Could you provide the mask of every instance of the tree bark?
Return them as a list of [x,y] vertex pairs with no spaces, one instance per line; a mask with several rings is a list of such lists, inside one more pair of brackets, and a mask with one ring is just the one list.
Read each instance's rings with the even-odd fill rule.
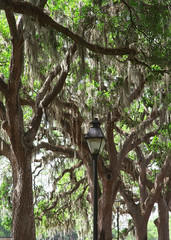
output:
[[[136,240],[143,240],[147,239],[147,226],[150,215],[155,202],[157,201],[159,196],[160,196],[163,185],[163,181],[170,169],[170,157],[169,155],[167,156],[162,168],[159,173],[155,180],[154,185],[153,183],[151,187],[151,181],[149,185],[149,182],[146,178],[144,174],[144,166],[142,163],[145,159],[144,157],[140,158],[141,152],[139,148],[137,152],[137,153],[140,165],[141,171],[139,182],[139,186],[141,190],[140,193],[141,195],[139,204],[135,203],[132,192],[122,184],[120,188],[120,192],[126,202],[129,214],[132,216],[134,222],[136,234]],[[145,189],[142,185],[147,183],[150,190],[150,194],[148,194],[148,196],[145,200],[146,193]],[[163,214],[163,202],[161,202],[160,205],[160,211],[161,217],[166,217],[168,213],[168,212]],[[161,229],[161,234],[166,234],[165,236],[167,237],[167,233],[163,233],[162,224]],[[162,239],[168,239],[170,238],[161,238]],[[167,205],[165,201],[166,207]]]
[[112,216],[114,200],[115,200],[118,189],[120,185],[120,180],[113,181],[113,178],[112,180],[108,179],[109,180],[104,181],[103,186],[103,194],[99,202],[98,227],[98,240],[112,240]]
[[147,240],[147,229],[148,219],[146,220],[141,216],[138,217],[137,215],[137,217],[134,221],[135,227],[135,239],[138,240]]
[[12,165],[13,175],[14,176],[18,176],[13,178],[13,210],[13,223],[12,232],[13,240],[31,240],[29,239],[35,240],[35,227],[34,214],[33,201],[32,180],[31,162],[31,158],[30,155],[27,159],[23,159],[23,163],[22,165],[14,164]]
[[31,163],[32,149],[32,143],[25,140],[24,120],[23,116],[23,112],[21,107],[19,94],[21,86],[21,77],[23,68],[24,54],[24,40],[23,36],[22,21],[21,24],[21,28],[16,24],[15,17],[12,11],[7,8],[6,15],[10,30],[12,45],[12,50],[10,66],[10,72],[8,84],[8,89],[6,94],[5,92],[6,104],[6,118],[7,132],[9,136],[11,147],[11,161],[13,180],[13,219],[12,234],[13,240],[35,240],[35,230],[34,211],[33,202],[32,179]]
[[168,207],[166,201],[163,196],[160,195],[158,201],[158,208],[159,218],[154,221],[155,224],[157,228],[158,232],[158,240],[169,240],[169,218]]
[[[71,31],[67,28],[56,22],[49,16],[42,11],[37,7],[28,2],[12,2],[14,1],[10,2],[10,8],[16,13],[27,15],[34,18],[38,19],[40,25],[46,27],[52,27],[52,28],[70,38],[76,43],[87,48],[91,51],[97,53],[107,55],[123,55],[130,54],[133,56],[137,53],[135,49],[133,49],[124,46],[120,48],[104,48],[100,46],[97,44],[92,44],[88,42],[84,39],[82,38],[78,35]],[[0,9],[4,10],[9,9],[9,3],[4,1],[0,1]]]
[[127,205],[128,211],[128,212],[132,217],[134,223],[135,229],[135,239],[138,240],[147,240],[147,226],[149,218],[151,211],[151,209],[146,209],[143,214],[140,204],[136,204],[134,201],[132,192],[125,188],[123,183],[120,188],[120,192],[124,199]]
[[112,212],[113,204],[114,202],[112,198],[111,200],[111,196],[108,192],[107,194],[108,190],[106,193],[106,196],[103,196],[100,202],[99,207],[99,216],[98,214],[99,219],[98,230],[99,240],[111,240],[112,238],[112,231],[111,227],[112,223]]

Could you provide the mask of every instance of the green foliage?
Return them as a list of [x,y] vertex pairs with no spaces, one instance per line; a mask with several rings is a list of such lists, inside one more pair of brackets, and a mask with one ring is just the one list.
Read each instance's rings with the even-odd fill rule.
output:
[[6,233],[10,233],[12,225],[12,215],[11,217],[12,211],[11,191],[12,185],[12,180],[11,176],[7,175],[9,174],[5,172],[1,174],[3,180],[0,183],[0,204],[1,222],[2,227],[3,225],[4,230]]
[[32,117],[33,112],[31,108],[27,106],[25,106],[24,108],[23,106],[24,120],[27,126],[27,123],[29,123]]
[[0,73],[1,73],[6,77],[4,78],[8,78],[9,74],[8,69],[10,61],[11,53],[11,45],[9,44],[10,40],[10,37],[8,24],[5,16],[4,13],[0,13],[0,22],[4,24],[0,24]]
[[5,176],[4,174],[3,179],[0,186],[0,203],[1,207],[3,204],[7,207],[9,208],[7,209],[12,209],[12,206],[10,200],[10,196],[11,188],[12,180],[10,176],[9,178],[6,174]]
[[[44,232],[45,233],[51,228],[58,229],[62,229],[68,231],[73,228],[78,231],[84,228],[84,231],[88,231],[86,225],[90,223],[87,222],[87,216],[90,214],[89,209],[90,207],[86,199],[88,192],[87,186],[85,188],[84,181],[85,170],[83,167],[74,170],[74,167],[77,162],[76,159],[72,164],[68,161],[63,161],[63,163],[57,162],[52,163],[55,164],[52,172],[51,173],[50,179],[54,180],[57,184],[53,185],[53,180],[48,186],[40,187],[43,185],[36,181],[35,196],[43,196],[36,198],[35,211],[35,219],[41,219],[41,221],[36,220],[38,232],[37,234],[40,235]],[[49,190],[46,188],[51,188],[55,188],[55,191],[51,194],[47,192]],[[41,174],[45,179],[46,169],[45,167]],[[83,221],[85,222],[84,226],[79,223]],[[64,174],[61,173],[64,172]]]
[[169,153],[167,152],[171,152],[170,135],[171,137],[171,124],[167,124],[169,125],[163,126],[160,131],[159,129],[159,134],[155,136],[154,136],[150,144],[147,144],[148,149],[153,152],[157,154],[156,157],[156,163],[158,167],[161,167],[166,155]]
[[[0,219],[0,238],[10,237],[11,236],[11,232],[12,231],[8,230],[8,226],[5,226],[7,225],[3,223],[5,222]],[[5,223],[7,222],[6,220]]]
[[[154,165],[155,170],[148,169],[154,182],[155,173],[162,165],[164,158],[171,147],[170,141],[171,127],[158,119],[146,129],[139,127],[142,122],[148,118],[154,109],[162,109],[164,105],[169,111],[170,99],[169,95],[168,82],[164,80],[163,69],[169,69],[171,61],[171,45],[170,12],[166,5],[170,2],[144,0],[136,1],[130,0],[128,5],[121,1],[94,1],[88,0],[84,1],[76,0],[48,0],[44,11],[60,24],[74,32],[88,42],[106,48],[135,48],[137,52],[136,57],[127,55],[119,56],[104,56],[86,49],[82,46],[77,46],[78,50],[71,62],[70,70],[63,89],[51,105],[47,109],[43,109],[43,116],[37,138],[34,142],[35,152],[41,158],[35,168],[34,179],[35,214],[38,231],[47,238],[47,229],[54,228],[60,228],[65,224],[65,229],[74,228],[79,232],[84,231],[90,240],[89,220],[91,216],[90,204],[87,200],[89,190],[85,173],[85,168],[75,167],[79,162],[74,155],[74,159],[71,163],[65,154],[40,150],[39,145],[43,140],[53,145],[65,146],[71,149],[77,149],[71,131],[73,122],[77,119],[77,113],[73,113],[72,109],[64,108],[62,103],[67,104],[73,103],[77,106],[83,122],[89,121],[91,114],[100,115],[105,122],[107,114],[110,110],[115,125],[114,138],[118,153],[122,148],[124,142],[130,131],[140,129],[137,138],[141,139],[146,131],[160,129],[157,134],[144,144],[140,145],[145,156],[152,152],[157,155]],[[20,98],[26,100],[32,100],[32,105],[22,105],[25,132],[29,129],[29,125],[35,114],[34,102],[39,91],[56,65],[60,64],[64,68],[62,62],[65,58],[69,47],[73,42],[66,36],[51,28],[41,27],[34,19],[24,18],[24,64],[21,79]],[[0,45],[0,71],[8,80],[11,52],[11,46],[9,30],[5,14],[1,11],[0,20]],[[7,208],[2,220],[5,228],[11,228],[11,188],[12,182],[10,176],[4,176],[0,189],[0,210]],[[140,94],[136,97],[134,101],[130,102],[129,95],[138,89],[140,80],[134,75],[141,70],[146,80]],[[140,196],[137,182],[125,172],[120,172],[126,184],[133,186],[137,196]],[[48,85],[47,96],[58,81],[60,74]],[[136,153],[134,149],[127,155],[137,163]],[[43,179],[36,181],[39,176]],[[132,76],[128,79],[131,70]]]
[[157,240],[158,238],[157,228],[156,227],[153,221],[149,221],[148,226],[148,239],[151,240]]

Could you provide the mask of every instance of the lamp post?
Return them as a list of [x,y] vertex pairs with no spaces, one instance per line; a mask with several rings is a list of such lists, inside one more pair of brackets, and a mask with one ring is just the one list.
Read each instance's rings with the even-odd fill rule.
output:
[[119,240],[119,206],[117,206],[117,240]]
[[119,240],[120,231],[119,227],[120,229],[119,220],[119,212],[120,204],[120,200],[115,200],[117,212],[117,240]]
[[97,166],[97,162],[99,153],[101,153],[105,144],[104,137],[100,127],[100,123],[98,120],[98,118],[96,118],[90,123],[93,125],[85,136],[86,141],[87,141],[90,152],[92,154],[93,164],[93,180],[94,190],[93,215],[93,240],[97,240],[98,238],[98,196],[97,189],[98,181]]
[[119,240],[119,207],[117,207],[117,231],[118,235],[117,236],[118,238],[117,239]]

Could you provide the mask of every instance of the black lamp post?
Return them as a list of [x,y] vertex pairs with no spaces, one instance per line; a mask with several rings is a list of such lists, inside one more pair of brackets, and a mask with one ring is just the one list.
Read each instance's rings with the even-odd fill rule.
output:
[[93,175],[94,193],[94,200],[93,209],[94,207],[93,216],[94,216],[93,223],[93,240],[97,240],[98,238],[98,202],[97,185],[98,181],[97,170],[97,161],[99,153],[103,150],[104,144],[105,146],[104,136],[102,132],[100,127],[100,123],[96,117],[92,122],[91,122],[93,126],[91,127],[89,131],[85,136],[85,138],[87,141],[90,152],[92,154],[93,162]]
[[117,212],[117,240],[119,240],[120,234],[120,228],[119,221],[119,217],[120,211],[119,213],[120,209],[120,200],[115,200]]
[[119,240],[119,206],[117,206],[117,240]]

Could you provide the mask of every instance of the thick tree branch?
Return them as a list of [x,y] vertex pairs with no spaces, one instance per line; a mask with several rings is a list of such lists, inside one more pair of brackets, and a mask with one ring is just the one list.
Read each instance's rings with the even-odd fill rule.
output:
[[0,91],[6,96],[8,92],[8,86],[4,81],[0,75]]
[[6,110],[4,105],[2,101],[0,101],[0,119],[3,121],[7,120],[6,119]]
[[[126,157],[122,163],[121,168],[123,171],[129,174],[130,174],[130,175],[134,180],[138,182],[139,175],[139,171],[137,167],[135,165],[134,161],[131,159],[127,157]],[[146,184],[149,190],[151,190],[153,188],[153,184],[151,180],[147,179],[146,180]],[[148,160],[146,159],[145,159],[146,161]]]
[[50,85],[50,84],[55,77],[60,73],[62,69],[60,65],[58,64],[55,68],[49,75],[46,79],[43,85],[37,94],[36,99],[36,106],[38,106],[39,105],[41,100],[45,97],[45,95],[49,89]]
[[135,165],[134,161],[131,159],[127,157],[125,158],[124,159],[121,165],[121,169],[125,172],[129,174],[130,174],[131,177],[136,181],[138,181],[139,173],[139,172],[136,166]]
[[[7,106],[6,104],[7,109],[6,114],[7,112],[8,123],[10,131],[10,135],[8,131],[7,131],[9,135],[14,152],[16,155],[21,161],[20,164],[25,158],[26,157],[22,154],[25,154],[25,148],[23,140],[24,133],[24,129],[22,112],[21,107],[19,101],[19,91],[21,84],[20,80],[23,67],[23,36],[21,32],[21,25],[20,23],[20,27],[19,31],[18,31],[14,15],[11,8],[7,8],[6,11],[6,15],[8,22],[10,30],[11,36],[12,46],[12,50],[10,66],[10,71],[8,85],[8,90],[9,88],[8,94],[5,94]],[[11,0],[9,3],[7,0],[7,5],[8,3],[10,7]]]
[[134,130],[127,138],[124,143],[122,149],[120,151],[119,156],[119,160],[121,164],[122,162],[130,150],[132,150],[132,142],[134,138],[137,134]]
[[[112,114],[108,113],[107,125],[106,129],[107,139],[107,144],[108,152],[110,163],[110,168],[113,172],[114,170],[115,169],[118,173],[119,169],[119,166],[118,155],[115,144],[114,140],[113,131],[114,126],[113,125],[113,121],[111,121],[111,115]],[[116,178],[118,174],[115,173]]]
[[54,87],[52,91],[43,99],[41,105],[45,108],[50,104],[61,90],[63,87],[67,76],[70,68],[70,64],[73,56],[77,49],[76,46],[76,44],[74,44],[69,51],[65,60],[62,65],[62,72],[60,77],[57,83]]
[[143,206],[145,201],[146,200],[148,195],[147,191],[146,180],[147,180],[146,177],[146,169],[147,167],[145,158],[141,149],[138,145],[135,149],[137,155],[139,168],[139,181],[140,197],[140,205]]
[[43,148],[47,150],[51,150],[51,151],[56,153],[59,154],[60,157],[62,155],[69,158],[73,158],[74,156],[79,157],[79,155],[77,151],[76,150],[69,147],[59,146],[55,146],[50,144],[46,142],[41,142],[37,147],[37,149],[39,149]]
[[153,158],[154,160],[155,155],[152,151],[145,159],[145,163],[147,167]]
[[142,143],[144,143],[148,141],[149,139],[157,134],[158,130],[154,131],[152,131],[146,134],[142,137],[134,139],[133,143],[131,143],[128,150],[130,151],[134,149],[136,147]]
[[23,106],[29,106],[33,108],[31,109],[35,109],[35,102],[31,97],[27,96],[27,98],[20,98],[19,102],[20,100],[20,105]]
[[125,141],[123,146],[120,152],[119,158],[120,160],[125,158],[127,154],[137,146],[144,142],[146,142],[152,137],[156,135],[158,131],[158,129],[154,131],[149,132],[142,137],[140,138],[136,137],[135,139],[135,136],[138,136],[138,132],[141,131],[141,132],[143,131],[152,124],[152,122],[162,114],[164,110],[162,108],[161,110],[155,111],[153,111],[149,117],[139,125],[139,129],[136,131],[132,132],[129,136]]
[[[65,132],[69,134],[71,138],[73,144],[75,144],[79,147],[80,151],[85,146],[84,144],[85,142],[84,137],[83,135],[81,125],[82,127],[83,120],[80,114],[79,109],[74,116],[74,111],[73,111],[69,113],[69,111],[65,112],[62,113],[61,124]],[[66,105],[64,104],[67,109],[69,106],[67,108],[67,103]]]
[[10,30],[10,32],[12,39],[13,44],[17,42],[18,38],[18,34],[17,30],[16,23],[14,15],[12,11],[12,9],[8,9],[5,11],[9,26]]
[[106,55],[124,55],[128,54],[135,55],[136,51],[135,50],[128,47],[116,48],[104,48],[90,43],[85,40],[78,35],[72,32],[72,31],[56,22],[49,16],[43,12],[37,7],[27,2],[13,2],[13,1],[9,3],[8,1],[0,0],[0,9],[4,10],[9,9],[11,9],[16,13],[24,14],[32,17],[38,20],[40,25],[45,27],[50,26],[57,31],[62,33],[72,39],[72,40],[78,44],[83,46],[96,53],[98,53]]
[[40,0],[38,6],[41,10],[44,8],[47,2],[47,0]]
[[165,114],[166,109],[164,108],[161,109],[152,111],[150,115],[149,117],[148,115],[148,118],[142,122],[139,126],[139,131],[143,131],[149,127],[153,122],[153,121],[159,117],[163,114]]
[[[49,104],[54,100],[57,95],[61,91],[63,87],[70,68],[70,66],[71,60],[76,50],[76,44],[74,44],[69,51],[64,62],[64,67],[63,65],[58,67],[58,66],[51,72],[49,76],[46,80],[45,83],[39,92],[36,101],[36,107],[35,114],[30,125],[30,127],[25,137],[26,141],[31,143],[34,139],[36,135],[39,128],[42,117],[43,111],[44,108],[48,107]],[[62,71],[58,81],[50,93],[46,95],[47,90],[50,83],[53,79],[61,70],[62,68]]]
[[127,137],[128,135],[129,134],[117,126],[115,124],[114,126],[114,130],[122,136]]
[[125,141],[123,146],[120,152],[119,157],[120,161],[122,162],[123,160],[130,151],[134,149],[139,145],[144,142],[147,142],[149,139],[157,134],[158,130],[154,131],[148,133],[142,137],[140,138],[136,138],[137,134],[136,132],[132,132],[129,136]]
[[171,168],[171,156],[169,155],[168,155],[159,174],[156,179],[153,187],[151,190],[151,192],[146,200],[145,200],[143,208],[140,208],[140,205],[136,205],[133,198],[133,193],[126,188],[122,182],[122,185],[120,187],[120,191],[126,202],[128,209],[128,211],[132,216],[135,215],[135,220],[137,216],[138,217],[137,213],[138,213],[144,217],[144,220],[149,218],[150,214],[155,202],[156,202],[159,195],[163,186],[163,181],[167,174]]
[[160,193],[163,186],[163,181],[166,176],[166,174],[170,171],[171,167],[171,155],[169,155],[167,156],[162,168],[159,173],[159,174],[156,179],[154,185],[154,186],[151,191],[151,193],[149,197],[146,201],[146,207],[145,216],[146,214],[148,218],[149,212],[151,212],[152,208],[158,197]]
[[0,139],[0,155],[4,156],[10,160],[11,160],[12,151],[11,150],[10,145],[5,142],[1,137]]
[[140,213],[139,205],[135,204],[135,202],[133,198],[133,193],[128,189],[126,187],[123,182],[120,185],[120,192],[124,199],[126,203],[128,209],[128,213],[132,216],[138,214],[138,212]]
[[168,180],[166,188],[167,190],[165,195],[166,197],[166,201],[170,212],[171,210],[171,190],[170,192],[171,186],[171,169],[168,173],[169,177],[169,182]]
[[2,101],[0,101],[0,118],[2,121],[2,128],[5,130],[9,137],[11,136],[10,129],[9,128],[9,124],[6,117],[6,109]]
[[20,33],[18,32],[16,23],[14,15],[12,11],[8,9],[7,11],[6,9],[6,15],[8,22],[10,30],[12,45],[13,48],[12,53],[10,67],[10,71],[9,84],[10,82],[9,88],[12,92],[17,94],[20,86],[20,80],[23,64],[23,44],[24,40],[23,39],[23,35],[21,34],[21,30],[20,28]]
[[168,75],[171,71],[171,69],[166,70],[168,69],[155,70],[151,68],[151,66],[135,57],[136,56],[131,56],[131,54],[128,58],[130,62],[134,64],[134,65],[138,65],[143,66],[149,69],[151,72],[156,73],[162,73],[160,74],[168,73]]
[[71,110],[74,116],[76,115],[77,116],[83,121],[82,115],[81,115],[78,107],[75,102],[63,102],[58,98],[56,98],[55,103],[55,104],[61,108],[61,109],[64,108],[68,108],[66,109]]

